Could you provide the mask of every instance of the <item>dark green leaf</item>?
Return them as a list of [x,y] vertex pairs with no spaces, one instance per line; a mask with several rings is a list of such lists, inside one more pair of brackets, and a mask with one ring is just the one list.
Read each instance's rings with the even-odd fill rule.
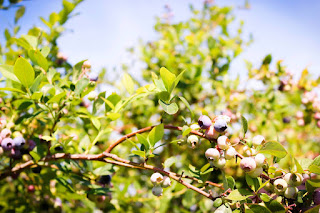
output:
[[241,116],[241,120],[244,134],[244,138],[245,136],[245,135],[248,129],[248,123],[245,117],[243,116]]
[[25,11],[25,6],[20,6],[18,10],[16,12],[15,17],[15,21],[14,19],[15,25],[17,23],[20,18],[24,15]]

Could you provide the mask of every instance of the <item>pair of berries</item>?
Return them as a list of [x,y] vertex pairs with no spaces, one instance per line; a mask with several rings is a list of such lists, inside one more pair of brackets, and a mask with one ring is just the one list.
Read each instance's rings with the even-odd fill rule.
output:
[[167,188],[167,187],[171,186],[171,181],[169,177],[167,176],[163,176],[162,174],[158,173],[154,173],[150,178],[151,181],[154,186],[152,189],[153,196],[154,195],[158,197],[161,196],[163,192],[163,188]]
[[218,116],[214,119],[214,123],[213,124],[211,120],[208,116],[204,115],[201,115],[198,120],[198,123],[201,129],[206,129],[206,130],[210,129],[212,125],[214,130],[220,133],[223,133],[227,128],[227,122],[231,121],[229,117],[224,115],[220,116]]
[[255,178],[259,177],[262,173],[263,172],[263,168],[262,167],[265,161],[265,156],[262,154],[260,153],[253,157],[245,157],[242,159],[241,160],[240,164],[240,168],[251,177]]
[[299,190],[298,190],[297,186],[301,185],[303,181],[303,176],[299,173],[288,173],[282,178],[278,178],[280,179],[275,180],[273,184],[275,193],[279,195],[282,195],[289,199],[295,199]]

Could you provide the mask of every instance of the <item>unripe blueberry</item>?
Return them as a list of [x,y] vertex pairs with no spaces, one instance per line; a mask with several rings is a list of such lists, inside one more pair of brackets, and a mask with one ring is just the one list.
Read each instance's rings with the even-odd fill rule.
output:
[[96,91],[92,91],[88,94],[87,98],[88,96],[88,100],[93,101],[97,98],[98,94]]
[[158,197],[163,195],[162,194],[163,190],[161,186],[154,186],[152,189],[153,196],[154,195]]
[[59,109],[59,104],[57,103],[53,103],[52,108],[55,110]]
[[272,185],[269,181],[264,187],[265,190],[269,192],[273,192],[274,190],[274,188],[273,183]]
[[228,143],[228,139],[229,141],[228,137],[223,135],[223,136],[218,137],[217,142],[217,144],[219,148],[225,150],[226,148],[227,150],[229,146]]
[[227,129],[227,122],[223,119],[219,119],[215,121],[214,125],[214,129],[218,132],[222,133],[223,132]]
[[1,145],[4,151],[8,151],[12,149],[14,144],[13,140],[10,138],[4,138],[1,143]]
[[91,63],[88,61],[84,61],[83,65],[82,66],[83,68],[87,68],[90,69],[91,67]]
[[150,179],[153,184],[153,185],[157,185],[162,183],[163,181],[163,176],[159,173],[153,173]]
[[194,148],[199,144],[200,139],[195,135],[190,135],[187,140],[187,142],[191,144],[193,149]]
[[282,195],[288,187],[288,186],[287,182],[283,179],[279,178],[281,179],[276,179],[274,182],[274,187],[275,191],[278,195]]
[[296,114],[296,117],[299,118],[303,118],[303,112],[302,111],[298,111]]
[[212,124],[211,120],[208,116],[204,115],[201,115],[198,120],[198,123],[201,129],[208,129],[211,125]]
[[244,172],[248,173],[253,171],[255,170],[257,166],[256,167],[256,163],[254,159],[250,157],[246,157],[242,159],[240,163],[240,167],[243,171],[244,169]]
[[260,135],[255,135],[257,136],[253,137],[252,141],[252,145],[256,147],[257,146],[261,145],[265,140],[264,136]]
[[163,181],[161,185],[163,188],[167,188],[167,187],[171,186],[171,181],[169,177],[168,176],[164,176]]
[[11,136],[11,132],[10,129],[5,128],[5,129],[2,130],[0,134],[0,135],[3,139],[6,138],[10,137]]
[[213,148],[210,148],[206,150],[205,155],[208,160],[214,160],[214,161],[219,159],[220,157],[220,153],[217,149]]
[[303,178],[301,174],[299,173],[288,173],[284,176],[284,180],[289,184],[287,185],[296,186],[300,186],[302,184],[303,180]]
[[316,120],[320,120],[320,112],[316,112],[314,115],[314,117]]
[[249,148],[248,146],[244,146],[243,149],[244,155],[247,156],[252,156],[256,154],[257,153],[255,149],[253,148]]
[[300,126],[304,126],[305,124],[305,123],[304,119],[298,119],[297,123],[299,127]]
[[27,189],[29,193],[33,193],[35,190],[35,189],[34,185],[29,185]]
[[261,173],[262,175],[263,171],[263,168],[261,167],[255,167],[257,168],[253,171],[247,174],[251,177],[254,178],[255,178],[259,177]]
[[219,198],[215,199],[215,201],[213,202],[213,206],[216,208],[217,208],[222,205],[223,202],[221,198]]
[[229,147],[225,152],[225,158],[228,160],[233,159],[236,154],[237,153],[234,147]]
[[219,133],[216,131],[215,130],[212,124],[209,128],[209,129],[206,130],[205,133],[206,138],[211,139],[217,139],[219,137]]
[[299,190],[298,189],[297,187],[291,187],[293,186],[289,187],[285,190],[284,196],[289,199],[295,199]]
[[200,129],[200,126],[196,123],[193,124],[189,127],[193,130],[197,130]]
[[277,177],[284,175],[284,172],[281,170],[277,170],[276,172],[275,170],[274,176]]
[[22,137],[17,137],[13,139],[14,145],[13,145],[15,149],[22,149],[26,143],[25,139]]
[[266,158],[265,157],[263,154],[260,153],[256,155],[255,158],[254,158],[257,165],[258,166],[262,166],[263,165]]
[[314,203],[315,205],[319,205],[320,203],[320,191],[314,191],[313,198]]
[[219,159],[215,161],[211,161],[209,162],[211,166],[213,166],[217,168],[223,168],[225,166],[226,162],[225,158],[221,158],[223,157],[219,158]]

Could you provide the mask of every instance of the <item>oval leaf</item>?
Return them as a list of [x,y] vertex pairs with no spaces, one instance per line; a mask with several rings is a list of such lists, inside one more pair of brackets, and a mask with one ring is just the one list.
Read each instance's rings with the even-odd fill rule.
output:
[[34,81],[35,73],[33,68],[29,62],[25,59],[23,57],[19,57],[16,61],[14,67],[14,73],[19,80],[20,80],[21,84],[27,88],[32,85],[33,81]]
[[265,143],[261,149],[260,148],[260,153],[263,153],[272,155],[279,158],[284,158],[286,156],[287,152],[284,148],[279,142],[271,141],[266,143]]

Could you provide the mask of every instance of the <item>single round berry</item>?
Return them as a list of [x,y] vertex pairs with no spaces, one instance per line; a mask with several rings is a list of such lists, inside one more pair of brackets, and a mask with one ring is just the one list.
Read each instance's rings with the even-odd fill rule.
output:
[[201,115],[198,120],[198,123],[201,129],[208,129],[212,124],[211,120],[208,116],[204,115]]
[[283,123],[290,123],[291,121],[292,120],[288,117],[284,117],[283,119]]
[[1,145],[4,151],[10,151],[13,147],[14,143],[12,139],[10,138],[4,138],[1,143]]
[[159,173],[153,173],[151,177],[150,178],[150,179],[153,184],[153,185],[157,185],[162,183],[163,181],[163,176]]
[[253,137],[252,141],[252,145],[255,147],[261,145],[265,140],[264,136],[260,135],[257,135]]
[[299,190],[297,189],[299,188],[295,187],[291,186],[292,187],[288,187],[285,191],[284,196],[289,199],[295,199]]
[[104,175],[100,176],[100,177],[98,181],[100,184],[108,184],[106,185],[110,184],[111,180],[111,176],[109,175]]
[[33,173],[40,173],[42,169],[40,166],[36,166],[38,167],[34,167],[31,169]]
[[31,140],[29,140],[28,143],[28,150],[31,151],[36,147],[36,145],[35,141]]
[[316,190],[318,191],[314,191],[313,198],[314,203],[315,205],[319,205],[320,203],[320,191]]
[[27,189],[29,193],[33,193],[35,190],[35,189],[34,185],[29,185]]
[[26,143],[25,139],[22,137],[17,137],[13,139],[14,144],[14,148],[17,149],[22,149]]
[[219,159],[220,157],[220,153],[217,149],[213,148],[210,148],[206,150],[205,155],[207,159],[211,161],[214,160],[214,161]]
[[212,124],[209,128],[209,129],[206,130],[205,133],[206,138],[211,139],[217,139],[219,137],[219,133],[216,131],[215,130]]
[[92,91],[88,94],[87,98],[88,96],[88,100],[93,101],[97,98],[98,94],[96,91]]
[[245,172],[248,173],[254,171],[256,168],[256,163],[254,159],[250,157],[245,157],[241,160],[240,164],[240,168]]
[[276,179],[274,182],[274,187],[275,191],[278,195],[282,195],[286,190],[288,187],[288,186],[287,182],[283,179],[279,178],[281,179]]
[[257,165],[258,166],[263,166],[265,159],[266,159],[264,155],[260,153],[258,154],[257,154],[254,158]]
[[219,119],[215,121],[214,125],[214,129],[218,132],[222,133],[223,132],[227,129],[227,122],[223,119]]
[[257,152],[256,149],[248,147],[249,146],[244,146],[243,149],[244,155],[249,157],[250,156],[256,155]]
[[269,192],[273,192],[274,190],[274,188],[273,183],[272,185],[269,181],[264,187],[265,190]]
[[152,189],[152,194],[158,197],[161,196],[162,196],[162,194],[163,190],[161,186],[154,186]]
[[218,168],[223,168],[225,166],[226,162],[225,158],[219,158],[218,160],[214,161],[210,161],[210,165],[215,167]]
[[97,75],[96,77],[92,77],[91,76],[90,81],[94,81],[94,82],[98,81],[99,77]]
[[11,157],[14,159],[21,159],[22,158],[21,151],[17,149],[13,148],[12,150],[11,148]]
[[284,177],[283,179],[289,184],[287,185],[294,186],[300,186],[302,184],[303,180],[303,176],[299,173],[287,173]]
[[171,181],[169,177],[168,176],[164,176],[163,181],[161,185],[163,188],[167,188],[167,187],[171,186]]
[[190,127],[192,130],[196,130],[200,129],[200,127],[197,123],[193,123],[195,124],[190,125]]
[[10,129],[5,128],[5,129],[2,130],[0,134],[0,135],[3,139],[6,138],[10,137],[12,133],[11,133]]
[[217,142],[218,147],[221,149],[225,150],[229,148],[228,141],[229,140],[228,137],[223,135],[223,136],[218,137]]
[[84,68],[90,69],[91,67],[91,63],[88,61],[84,61],[83,65],[81,66]]
[[263,168],[261,167],[255,167],[257,168],[253,171],[247,174],[251,177],[254,178],[255,178],[259,177],[263,172]]
[[234,147],[229,147],[225,152],[225,157],[228,161],[229,160],[235,157],[235,156],[237,152]]
[[190,135],[187,140],[187,142],[191,144],[193,149],[194,148],[199,144],[200,139],[195,135]]

